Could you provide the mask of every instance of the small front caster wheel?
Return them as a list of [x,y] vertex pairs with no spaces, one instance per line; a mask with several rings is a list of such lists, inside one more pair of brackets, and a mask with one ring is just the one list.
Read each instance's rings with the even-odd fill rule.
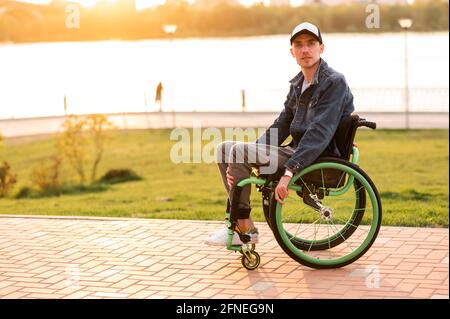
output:
[[260,264],[261,258],[260,260],[260,255],[256,252],[255,251],[251,251],[246,254],[243,254],[241,258],[242,265],[247,269],[249,270],[253,270],[257,268]]

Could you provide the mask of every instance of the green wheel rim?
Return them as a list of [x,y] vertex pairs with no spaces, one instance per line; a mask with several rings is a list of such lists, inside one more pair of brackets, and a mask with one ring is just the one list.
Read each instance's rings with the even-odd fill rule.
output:
[[368,234],[361,245],[347,255],[333,259],[320,259],[309,255],[303,252],[294,245],[288,235],[289,234],[285,229],[282,222],[282,205],[277,202],[276,207],[276,226],[281,238],[281,239],[288,249],[299,258],[311,264],[314,264],[326,266],[338,266],[346,263],[364,253],[365,249],[371,245],[373,239],[377,233],[377,226],[379,222],[379,210],[377,198],[375,192],[368,181],[357,171],[351,167],[339,163],[327,162],[314,164],[303,170],[299,175],[292,179],[291,183],[295,182],[296,179],[312,171],[323,168],[334,168],[345,172],[356,179],[366,190],[370,199],[372,207],[372,220]]

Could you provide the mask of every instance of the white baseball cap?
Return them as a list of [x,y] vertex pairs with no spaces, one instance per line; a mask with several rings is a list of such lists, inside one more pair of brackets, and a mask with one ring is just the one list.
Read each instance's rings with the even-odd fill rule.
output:
[[290,41],[291,45],[294,39],[294,38],[300,34],[309,34],[313,36],[318,40],[320,44],[322,44],[322,40],[321,33],[318,27],[311,23],[307,22],[303,22],[295,27],[291,35]]

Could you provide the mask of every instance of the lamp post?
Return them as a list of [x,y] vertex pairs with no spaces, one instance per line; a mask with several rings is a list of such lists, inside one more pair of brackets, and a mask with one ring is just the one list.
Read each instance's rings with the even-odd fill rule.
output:
[[408,55],[407,48],[408,50],[407,43],[407,32],[409,28],[411,28],[413,20],[408,18],[403,18],[398,20],[398,22],[401,27],[404,31],[404,63],[405,73],[404,71],[405,77],[404,99],[405,107],[405,118],[406,124],[405,122],[406,129],[409,129],[409,94],[408,71]]

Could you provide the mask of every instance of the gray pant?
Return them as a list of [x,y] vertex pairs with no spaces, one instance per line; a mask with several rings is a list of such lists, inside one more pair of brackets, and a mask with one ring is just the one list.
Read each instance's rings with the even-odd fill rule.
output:
[[[219,144],[217,148],[217,161],[224,185],[231,203],[232,200],[226,177],[226,172],[228,167],[230,168],[229,173],[234,179],[234,185],[244,179],[250,177],[252,167],[258,167],[261,174],[273,174],[286,163],[294,152],[293,147],[280,147],[262,144],[228,141]],[[250,203],[251,185],[247,185],[242,189],[238,209],[250,209]]]

